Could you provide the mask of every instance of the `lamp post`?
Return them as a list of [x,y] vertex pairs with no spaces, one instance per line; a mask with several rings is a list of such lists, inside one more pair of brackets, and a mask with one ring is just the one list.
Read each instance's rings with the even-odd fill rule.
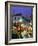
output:
[[[23,22],[23,19],[21,18],[19,19],[20,25],[20,35],[21,35],[21,22]],[[20,37],[20,36],[19,36],[19,37]]]

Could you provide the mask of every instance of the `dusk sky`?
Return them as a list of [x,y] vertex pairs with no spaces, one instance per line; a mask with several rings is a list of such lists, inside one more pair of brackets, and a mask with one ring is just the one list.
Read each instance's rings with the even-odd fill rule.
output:
[[23,7],[19,6],[11,6],[11,8],[10,9],[12,10],[10,10],[11,14],[16,14],[20,13],[24,16],[25,16],[28,15],[26,16],[31,16],[32,12],[32,7],[27,7],[21,6]]

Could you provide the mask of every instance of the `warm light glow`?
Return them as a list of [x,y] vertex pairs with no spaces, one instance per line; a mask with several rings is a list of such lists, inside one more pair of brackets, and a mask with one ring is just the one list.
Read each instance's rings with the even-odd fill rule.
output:
[[22,28],[24,25],[25,24],[21,24]]

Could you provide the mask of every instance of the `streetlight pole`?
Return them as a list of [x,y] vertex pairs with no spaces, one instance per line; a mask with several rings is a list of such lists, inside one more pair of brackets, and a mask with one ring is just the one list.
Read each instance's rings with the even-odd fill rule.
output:
[[21,17],[19,21],[20,23],[20,37],[21,35],[21,22],[23,21]]

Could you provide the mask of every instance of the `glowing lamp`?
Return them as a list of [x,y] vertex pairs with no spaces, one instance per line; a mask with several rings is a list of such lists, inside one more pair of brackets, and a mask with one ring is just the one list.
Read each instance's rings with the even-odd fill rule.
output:
[[24,20],[21,18],[20,17],[19,22],[22,22]]

